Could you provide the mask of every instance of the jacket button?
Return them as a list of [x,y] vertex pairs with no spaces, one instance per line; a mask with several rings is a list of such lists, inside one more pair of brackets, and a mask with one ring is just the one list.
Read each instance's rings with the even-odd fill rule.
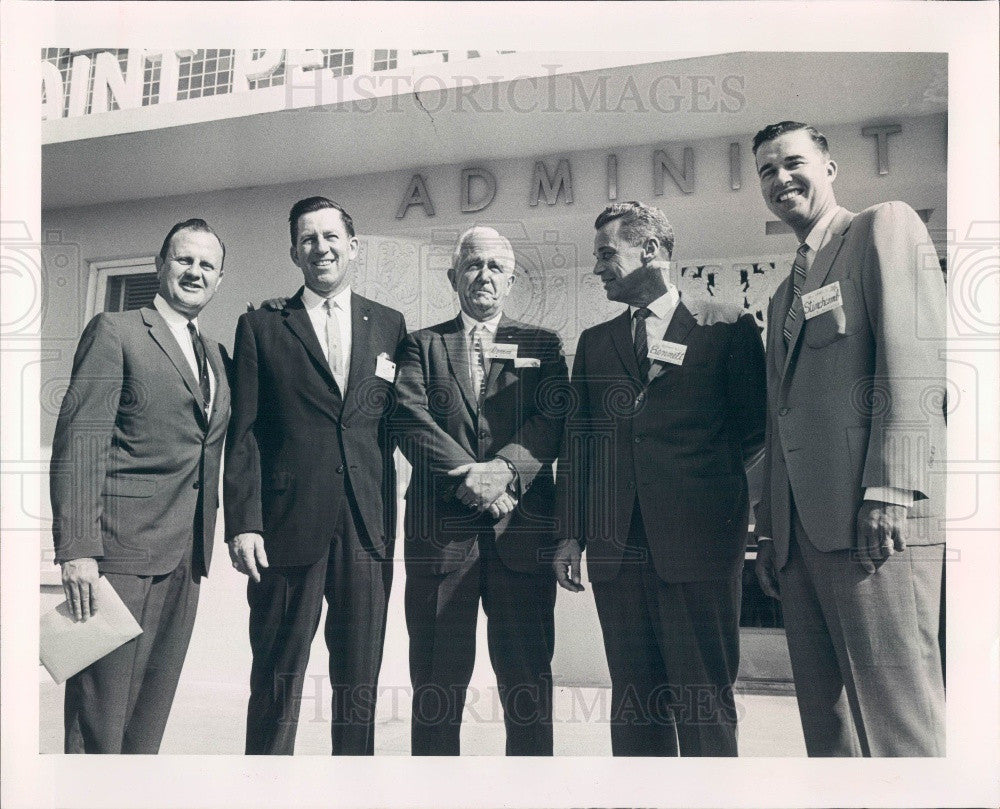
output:
[[336,472],[339,474],[343,474],[344,470],[344,467],[345,466],[341,465],[337,467]]
[[195,489],[199,489],[201,486],[200,481],[197,480],[193,482],[192,488]]
[[640,436],[635,436],[633,440],[634,440],[634,443],[638,443],[637,444],[642,442],[642,437]]
[[779,409],[779,414],[780,416],[784,416],[788,414],[790,412],[790,408],[786,407],[783,407]]

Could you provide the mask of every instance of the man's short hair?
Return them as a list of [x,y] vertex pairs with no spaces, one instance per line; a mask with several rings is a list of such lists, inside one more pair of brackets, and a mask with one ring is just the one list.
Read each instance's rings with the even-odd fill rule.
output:
[[226,249],[224,243],[215,231],[210,227],[206,221],[200,218],[192,218],[176,224],[170,229],[161,246],[159,253],[159,259],[165,260],[172,239],[177,232],[184,230],[190,230],[210,234],[218,240],[222,250],[223,264],[224,264]]
[[825,156],[829,157],[829,148],[827,138],[813,126],[793,121],[783,121],[765,127],[757,132],[753,140],[752,152],[755,156],[761,145],[789,132],[803,130],[807,132],[814,143]]
[[295,246],[297,239],[299,218],[305,214],[328,208],[334,209],[339,212],[348,235],[352,237],[356,236],[352,218],[341,205],[327,198],[320,196],[313,196],[298,201],[292,206],[289,216],[289,222],[291,242]]
[[649,238],[656,238],[660,244],[662,249],[666,250],[668,258],[672,257],[674,245],[674,231],[666,217],[660,209],[637,201],[610,204],[595,220],[595,229],[599,230],[611,221],[620,220],[620,235],[629,245],[637,246]]
[[494,242],[506,250],[510,255],[512,261],[516,260],[512,245],[509,240],[493,228],[480,225],[474,225],[462,233],[457,242],[452,255],[452,260],[451,267],[457,268],[463,254],[466,242],[475,235],[482,233],[488,233],[487,239]]

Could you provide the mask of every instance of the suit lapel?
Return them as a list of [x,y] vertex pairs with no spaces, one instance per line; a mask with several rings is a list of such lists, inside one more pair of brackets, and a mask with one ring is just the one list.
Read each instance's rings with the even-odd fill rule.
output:
[[228,387],[225,368],[217,344],[214,340],[206,340],[204,340],[207,360],[215,377],[215,393],[210,424],[215,424],[220,417],[221,408],[218,406],[221,401],[220,393]]
[[[690,311],[682,301],[678,301],[673,314],[661,339],[665,341],[680,344],[684,344],[691,330],[696,324],[696,320]],[[652,381],[675,371],[680,367],[666,363],[653,361],[650,365],[654,372]]]
[[631,317],[630,310],[626,309],[621,315],[610,321],[610,327],[612,342],[626,370],[644,385],[646,380],[642,380],[636,357],[631,330]]
[[786,357],[788,352],[778,320],[784,318],[790,305],[790,298],[792,293],[790,280],[786,278],[779,285],[775,292],[774,299],[777,303],[771,306],[768,323],[768,333],[769,341],[768,350],[773,353],[776,368],[783,372]]
[[[806,280],[802,290],[803,295],[816,290],[824,284],[832,268],[834,262],[843,244],[846,232],[853,218],[850,212],[841,208],[834,216],[829,227],[831,236],[828,242],[817,254],[807,273]],[[805,317],[798,317],[793,325],[783,366],[783,375],[788,373],[791,359],[805,323]]]
[[288,301],[282,311],[284,323],[301,342],[328,382],[334,382],[334,378],[319,342],[302,300],[302,291],[300,291]]
[[468,358],[468,347],[464,333],[464,324],[460,314],[453,323],[450,330],[443,333],[442,338],[448,358],[452,373],[461,391],[462,395],[471,414],[475,415],[478,410],[478,395],[472,390],[471,373]]
[[200,387],[189,364],[173,334],[163,318],[154,308],[149,307],[141,310],[142,319],[149,329],[150,336],[157,343],[167,356],[180,374],[185,385],[198,405],[197,409],[199,421],[203,428],[207,426]]
[[347,389],[345,396],[345,413],[353,409],[353,405],[357,397],[356,392],[364,380],[366,372],[366,362],[370,355],[372,316],[371,306],[365,299],[352,292],[351,297],[351,345],[349,373],[346,385]]
[[[493,343],[516,343],[517,330],[515,321],[502,314]],[[495,389],[501,373],[505,364],[508,360],[489,359],[484,397],[492,394]]]

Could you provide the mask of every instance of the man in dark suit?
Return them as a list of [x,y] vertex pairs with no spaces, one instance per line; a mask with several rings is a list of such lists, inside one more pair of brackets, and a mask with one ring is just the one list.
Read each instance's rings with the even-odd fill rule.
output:
[[756,572],[766,593],[782,599],[786,633],[807,749],[811,756],[944,756],[944,695],[938,635],[944,545],[944,282],[930,237],[914,210],[902,202],[883,203],[855,215],[838,206],[832,189],[837,170],[823,135],[805,124],[787,121],[767,127],[756,135],[753,146],[764,200],[771,211],[792,228],[800,244],[791,273],[771,298],[768,322],[768,410],[765,481],[756,521],[761,540]]
[[502,309],[515,277],[515,257],[509,242],[492,228],[474,227],[460,237],[448,275],[462,307],[456,318],[409,335],[401,352],[394,426],[413,469],[406,507],[406,616],[410,639],[410,669],[413,688],[412,751],[414,755],[459,755],[461,718],[475,658],[476,627],[480,597],[488,620],[488,644],[504,712],[507,755],[551,755],[553,750],[551,660],[554,649],[555,582],[541,552],[553,542],[554,459],[557,455],[563,420],[553,405],[569,376],[556,333],[510,319]]
[[291,258],[303,273],[305,286],[282,306],[267,307],[241,316],[235,340],[232,420],[227,442],[224,487],[226,534],[234,567],[248,576],[249,628],[253,656],[246,742],[247,754],[293,754],[305,669],[325,597],[328,609],[325,629],[332,689],[332,753],[373,755],[376,696],[391,579],[394,530],[395,473],[383,415],[391,400],[397,349],[406,332],[402,314],[350,291],[351,270],[359,246],[351,218],[339,205],[321,196],[298,201],[290,212]]
[[155,261],[160,288],[150,308],[98,315],[87,325],[76,351],[69,388],[63,401],[53,440],[51,480],[55,558],[61,564],[64,592],[77,620],[87,620],[100,606],[92,593],[99,576],[104,576],[139,622],[143,633],[67,680],[65,699],[65,752],[70,753],[156,753],[159,749],[193,627],[201,577],[208,575],[216,517],[220,460],[229,410],[229,391],[219,343],[201,336],[196,318],[213,296],[222,276],[225,251],[220,239],[202,219],[190,219],[171,228]]
[[572,372],[573,405],[559,462],[561,537],[554,564],[560,586],[580,592],[580,555],[584,544],[612,680],[611,733],[613,755],[736,756],[737,718],[732,689],[738,669],[741,572],[748,525],[748,493],[744,465],[761,447],[764,428],[764,353],[753,318],[738,311],[720,311],[703,302],[688,307],[668,279],[674,239],[671,226],[659,209],[631,201],[610,206],[596,219],[595,268],[609,299],[630,305],[620,316],[581,333]]

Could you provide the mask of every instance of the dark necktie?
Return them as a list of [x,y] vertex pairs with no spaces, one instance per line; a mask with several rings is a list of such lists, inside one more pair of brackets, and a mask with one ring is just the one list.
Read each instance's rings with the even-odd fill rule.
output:
[[207,413],[210,404],[211,396],[211,386],[205,352],[204,346],[199,333],[193,323],[189,322],[187,326],[191,340],[198,368],[199,383],[203,399],[203,406]]
[[791,278],[793,297],[783,325],[783,336],[787,347],[791,341],[792,331],[796,321],[801,314],[802,307],[801,300],[801,294],[805,284],[808,267],[808,253],[810,248],[806,243],[802,243],[797,250],[792,269]]
[[635,310],[633,316],[635,320],[633,340],[635,354],[643,383],[647,380],[650,368],[650,363],[648,357],[648,343],[645,319],[653,313],[647,307],[642,307]]

